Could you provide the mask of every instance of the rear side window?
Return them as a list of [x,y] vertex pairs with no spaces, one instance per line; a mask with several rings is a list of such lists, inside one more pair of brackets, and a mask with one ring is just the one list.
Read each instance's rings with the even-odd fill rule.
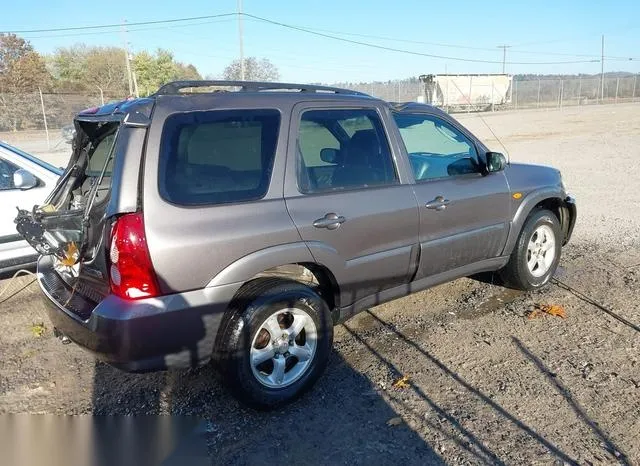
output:
[[306,194],[340,190],[357,189],[397,184],[398,180],[388,142],[379,116],[374,109],[323,109],[305,111],[301,117],[297,145],[297,174],[299,191]]
[[164,125],[161,146],[159,185],[161,196],[174,204],[189,205],[217,204],[248,201],[262,198],[267,192],[272,170],[281,116],[277,110],[221,110],[202,112],[180,113],[168,117]]

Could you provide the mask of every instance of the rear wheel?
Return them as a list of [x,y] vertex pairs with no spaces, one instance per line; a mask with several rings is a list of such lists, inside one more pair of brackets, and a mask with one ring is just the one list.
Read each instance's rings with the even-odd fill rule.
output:
[[333,325],[328,307],[322,298],[312,289],[300,283],[275,278],[253,280],[242,288],[225,318],[218,347],[222,356],[220,363],[224,383],[233,395],[248,405],[260,409],[271,409],[295,399],[311,387],[324,371],[331,350],[333,338]]
[[554,274],[559,262],[561,251],[561,240],[562,230],[558,219],[553,212],[546,210],[537,210],[531,214],[524,224],[508,264],[500,271],[500,275],[507,286],[523,290],[531,290],[539,288],[547,284]]

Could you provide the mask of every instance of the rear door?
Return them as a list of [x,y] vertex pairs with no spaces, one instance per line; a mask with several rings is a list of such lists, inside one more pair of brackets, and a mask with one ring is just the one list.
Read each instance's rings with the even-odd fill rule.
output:
[[499,256],[507,238],[510,203],[509,189],[504,172],[492,173],[485,176],[481,173],[477,146],[469,134],[456,123],[443,116],[426,113],[415,113],[406,111],[393,114],[407,151],[415,182],[414,187],[420,210],[420,237],[421,257],[417,278],[426,277]]
[[400,176],[380,113],[375,107],[366,108],[337,105],[319,106],[302,103],[294,107],[290,131],[285,186],[285,196],[288,210],[302,238],[308,245],[316,261],[330,267],[341,287],[341,305],[345,306],[365,297],[409,281],[412,271],[412,258],[417,257],[418,215],[416,200],[411,188]]

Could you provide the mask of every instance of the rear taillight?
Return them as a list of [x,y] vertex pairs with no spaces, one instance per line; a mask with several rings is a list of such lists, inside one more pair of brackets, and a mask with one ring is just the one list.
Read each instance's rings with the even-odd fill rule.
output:
[[144,222],[142,213],[125,214],[118,218],[113,226],[109,253],[110,265],[109,273],[111,290],[117,296],[128,299],[137,299],[156,296],[160,294],[150,257],[145,235]]

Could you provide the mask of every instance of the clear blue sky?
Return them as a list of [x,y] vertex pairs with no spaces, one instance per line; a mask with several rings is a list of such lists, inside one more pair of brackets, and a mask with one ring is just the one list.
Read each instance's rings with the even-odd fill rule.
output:
[[[264,0],[244,0],[244,12],[294,25],[319,30],[356,34],[372,34],[406,41],[374,39],[352,35],[335,34],[345,38],[423,53],[479,60],[502,61],[502,52],[496,45],[509,44],[507,62],[552,62],[586,60],[599,57],[601,34],[606,36],[605,56],[634,57],[634,61],[605,61],[605,71],[640,72],[640,0],[611,1],[597,5],[582,1],[560,1],[512,2],[458,0],[457,2],[416,0],[394,1],[370,0],[366,1],[326,0],[319,2]],[[427,73],[483,73],[501,72],[502,63],[474,63],[409,55],[345,43],[279,27],[254,20],[244,19],[245,56],[267,57],[280,69],[282,80],[306,82],[362,81],[396,79]],[[80,26],[168,19],[236,12],[237,0],[135,1],[79,2],[75,0],[23,0],[11,4],[0,20],[0,29],[4,31]],[[219,76],[226,64],[238,56],[238,25],[235,17],[221,19],[151,26],[131,26],[128,38],[133,51],[162,47],[171,50],[178,60],[196,65],[201,74]],[[36,33],[24,34],[39,52],[47,54],[59,47],[81,42],[93,45],[123,45],[123,34],[117,29],[53,33]],[[600,63],[567,63],[549,65],[507,64],[508,73],[599,73]],[[585,54],[593,57],[564,56],[552,54]],[[411,41],[446,44],[458,47],[409,42]],[[462,47],[486,48],[491,50],[475,50]]]

